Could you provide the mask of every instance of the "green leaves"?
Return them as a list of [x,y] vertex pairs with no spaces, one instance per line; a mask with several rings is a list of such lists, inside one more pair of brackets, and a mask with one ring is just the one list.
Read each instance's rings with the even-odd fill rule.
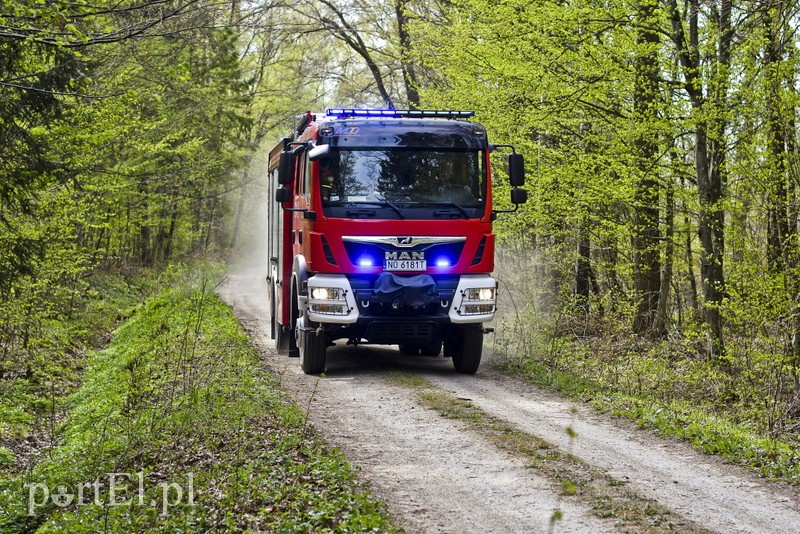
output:
[[[250,148],[246,139],[251,124],[243,107],[249,102],[240,64],[236,32],[223,27],[223,15],[201,1],[190,17],[177,16],[186,4],[179,2],[159,20],[158,36],[127,31],[149,20],[145,2],[129,5],[92,2],[30,3],[13,1],[2,3],[0,27],[0,369],[2,397],[20,391],[49,398],[52,389],[61,397],[76,379],[84,345],[117,318],[94,313],[100,306],[93,291],[109,270],[135,271],[138,267],[161,264],[175,256],[213,249],[226,212],[224,196]],[[20,407],[33,421],[12,423],[14,435],[36,430],[41,412],[21,396]],[[7,35],[12,30],[25,36]],[[82,320],[96,322],[89,327]]]

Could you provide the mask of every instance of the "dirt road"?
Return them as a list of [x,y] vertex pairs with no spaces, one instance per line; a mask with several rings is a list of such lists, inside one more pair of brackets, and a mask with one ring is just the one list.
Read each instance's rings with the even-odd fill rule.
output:
[[[671,528],[681,531],[800,533],[800,500],[796,491],[763,482],[750,473],[704,455],[684,445],[662,439],[495,372],[485,360],[475,377],[455,374],[450,361],[443,358],[405,357],[389,348],[339,346],[329,349],[328,370],[322,378],[303,375],[298,360],[277,354],[269,337],[269,321],[262,268],[246,267],[231,273],[218,289],[262,353],[267,366],[302,407],[309,407],[310,421],[329,442],[344,451],[407,532],[547,533],[554,510],[560,510],[562,518],[551,527],[554,532],[608,532]],[[564,485],[549,472],[531,466],[530,460],[504,449],[459,419],[446,418],[420,401],[420,392],[391,378],[399,374],[424,380],[443,395],[469,402],[488,417],[499,420],[525,435],[538,437],[580,459],[587,470],[602,472],[628,495],[668,510],[666,523],[626,523],[619,514],[605,513],[598,503],[565,495]],[[578,434],[570,439],[567,427]]]

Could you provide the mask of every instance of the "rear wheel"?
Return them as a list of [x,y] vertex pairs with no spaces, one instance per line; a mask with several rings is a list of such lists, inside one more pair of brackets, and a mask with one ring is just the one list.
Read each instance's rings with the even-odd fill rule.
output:
[[277,308],[277,290],[273,285],[272,294],[272,308],[271,312],[272,318],[272,327],[273,339],[275,340],[276,348],[279,353],[285,353],[289,348],[289,337],[287,333],[287,329],[278,322],[277,317],[278,313]]
[[482,354],[483,338],[483,329],[481,324],[464,326],[461,330],[461,336],[456,342],[456,346],[453,347],[453,365],[458,372],[468,374],[474,374],[477,370],[480,364]]
[[442,349],[442,341],[436,341],[428,343],[422,345],[420,350],[422,355],[427,356],[436,357],[441,353]]
[[309,320],[307,313],[304,313],[302,321],[298,321],[296,326],[297,336],[297,343],[301,362],[301,366],[305,374],[318,374],[323,372],[325,368],[326,358],[326,349],[327,345],[324,331],[319,331],[319,324]]
[[298,344],[298,332],[296,328],[299,316],[298,311],[299,309],[296,288],[293,282],[291,290],[291,298],[290,319],[289,324],[286,328],[285,332],[287,340],[288,356],[291,357],[296,357],[300,356]]
[[419,345],[412,343],[399,343],[399,350],[402,355],[411,356],[419,354],[420,349]]

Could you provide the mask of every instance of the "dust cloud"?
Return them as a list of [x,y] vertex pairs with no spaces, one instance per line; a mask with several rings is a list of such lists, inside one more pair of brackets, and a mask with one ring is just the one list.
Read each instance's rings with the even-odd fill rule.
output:
[[266,245],[268,185],[267,174],[269,148],[261,147],[253,157],[248,167],[242,171],[241,181],[243,185],[236,191],[229,195],[231,228],[230,233],[232,246],[228,256],[228,262],[232,270],[237,268],[252,267],[250,268],[262,267],[264,274],[267,270],[267,245]]

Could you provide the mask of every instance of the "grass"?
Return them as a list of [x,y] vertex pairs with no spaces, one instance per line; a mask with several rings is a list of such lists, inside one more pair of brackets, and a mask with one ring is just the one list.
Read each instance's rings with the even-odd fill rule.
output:
[[[338,451],[328,448],[305,424],[305,413],[283,397],[230,310],[215,296],[207,271],[176,268],[163,278],[163,289],[153,294],[116,330],[108,347],[90,355],[81,386],[67,399],[68,416],[55,430],[59,444],[29,471],[6,474],[0,484],[0,532],[95,532],[243,530],[281,532],[392,532],[400,530],[391,523],[384,506],[357,479],[357,474]],[[53,496],[57,492],[73,497],[67,505]]]
[[59,442],[55,431],[67,414],[67,399],[80,385],[89,353],[105,345],[108,341],[107,335],[118,324],[134,312],[143,295],[148,294],[157,277],[155,272],[140,270],[127,276],[114,275],[101,271],[94,272],[90,279],[91,287],[73,301],[70,314],[53,313],[49,316],[23,319],[29,323],[29,336],[27,345],[3,345],[3,357],[0,361],[0,444],[0,477],[22,472],[30,468],[40,455]]

